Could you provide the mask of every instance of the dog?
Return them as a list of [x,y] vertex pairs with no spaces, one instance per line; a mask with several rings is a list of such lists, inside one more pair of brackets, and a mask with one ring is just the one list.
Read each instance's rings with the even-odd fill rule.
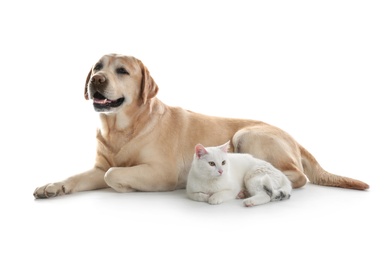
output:
[[369,185],[359,180],[333,174],[324,170],[313,156],[287,133],[279,128],[258,120],[215,117],[189,111],[179,107],[172,107],[165,104],[156,97],[159,89],[146,66],[138,58],[117,54],[109,54],[103,56],[90,70],[86,79],[84,90],[85,100],[92,100],[95,111],[99,113],[101,123],[96,136],[97,144],[95,165],[90,169],[59,182],[50,183],[35,189],[34,197],[38,199],[47,198],[84,191],[111,188],[118,192],[149,191],[169,191],[185,188],[195,146],[198,142],[210,146],[215,146],[231,139],[231,151],[239,153],[249,153],[256,157],[267,161],[283,172],[290,180],[293,188],[303,187],[308,181],[314,184],[361,190],[369,189]]

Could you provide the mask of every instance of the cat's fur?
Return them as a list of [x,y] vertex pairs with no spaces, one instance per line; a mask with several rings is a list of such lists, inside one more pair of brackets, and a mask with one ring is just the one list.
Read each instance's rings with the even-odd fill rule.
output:
[[223,145],[212,147],[205,147],[201,144],[195,145],[195,152],[188,178],[186,191],[189,198],[196,201],[204,201],[210,204],[219,204],[225,201],[237,198],[243,198],[247,197],[243,202],[245,206],[253,206],[267,203],[273,201],[287,199],[291,196],[292,187],[291,183],[287,177],[279,170],[266,161],[255,158],[249,154],[228,153],[229,145],[229,141]]

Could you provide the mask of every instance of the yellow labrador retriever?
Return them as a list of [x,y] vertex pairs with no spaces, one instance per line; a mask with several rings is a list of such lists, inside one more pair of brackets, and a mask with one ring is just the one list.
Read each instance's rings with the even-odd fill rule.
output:
[[288,134],[279,128],[260,121],[216,117],[195,113],[181,108],[168,106],[157,98],[158,87],[142,62],[134,57],[115,54],[110,54],[102,57],[93,67],[87,76],[84,94],[86,99],[92,99],[94,108],[100,114],[101,126],[97,133],[97,141],[96,162],[92,169],[70,177],[60,182],[50,183],[36,189],[34,193],[35,198],[46,198],[83,191],[92,190],[110,187],[119,192],[144,191],[168,191],[185,188],[189,170],[193,156],[194,147],[198,142],[210,147],[231,140],[231,150],[235,152],[248,153],[270,162],[289,178],[294,188],[302,187],[308,180],[315,184],[362,190],[368,189],[369,185],[358,180],[329,173],[323,169],[312,155]]

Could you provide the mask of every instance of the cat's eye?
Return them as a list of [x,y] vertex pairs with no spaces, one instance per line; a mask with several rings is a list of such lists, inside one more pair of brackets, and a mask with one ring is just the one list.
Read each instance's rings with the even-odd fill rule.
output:
[[226,163],[225,159],[223,162],[222,160],[222,165],[225,165]]
[[215,163],[211,161],[209,163],[210,166],[215,166]]

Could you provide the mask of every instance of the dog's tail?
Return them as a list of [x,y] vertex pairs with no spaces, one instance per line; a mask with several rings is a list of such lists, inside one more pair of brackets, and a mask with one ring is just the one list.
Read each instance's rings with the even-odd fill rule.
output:
[[305,174],[311,183],[324,186],[331,186],[351,189],[364,190],[369,189],[369,185],[367,183],[354,179],[330,173],[323,169],[313,156],[304,148],[300,145],[300,150],[302,159],[302,163],[304,170]]

